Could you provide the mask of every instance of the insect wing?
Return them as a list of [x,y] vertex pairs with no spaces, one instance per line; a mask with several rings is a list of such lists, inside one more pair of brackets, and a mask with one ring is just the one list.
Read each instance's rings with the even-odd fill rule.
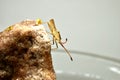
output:
[[51,19],[48,23],[48,25],[51,31],[57,31],[57,28],[56,30],[54,19]]
[[61,42],[61,36],[59,31],[55,32],[57,31],[53,31],[54,36],[56,41],[59,42]]

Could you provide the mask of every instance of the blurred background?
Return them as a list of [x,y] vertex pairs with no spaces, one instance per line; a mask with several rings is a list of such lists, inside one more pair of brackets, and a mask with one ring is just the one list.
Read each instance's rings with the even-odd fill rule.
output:
[[[0,0],[0,31],[4,30],[6,27],[17,22],[19,22],[26,19],[33,19],[40,18],[44,21],[47,21],[52,18],[55,19],[55,22],[58,29],[61,33],[63,41],[66,39],[64,38],[68,38],[68,42],[65,45],[68,50],[84,52],[86,52],[90,54],[95,54],[109,57],[114,58],[120,60],[120,0]],[[61,46],[60,49],[62,49]]]

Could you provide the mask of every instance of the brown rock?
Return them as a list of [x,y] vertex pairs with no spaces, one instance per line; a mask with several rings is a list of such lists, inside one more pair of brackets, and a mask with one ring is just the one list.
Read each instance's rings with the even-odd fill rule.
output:
[[36,22],[33,20],[26,20],[19,23],[13,25],[7,28],[7,29],[0,33],[0,80],[56,80],[56,78],[52,63],[51,52],[51,46],[50,41],[43,25],[36,25]]

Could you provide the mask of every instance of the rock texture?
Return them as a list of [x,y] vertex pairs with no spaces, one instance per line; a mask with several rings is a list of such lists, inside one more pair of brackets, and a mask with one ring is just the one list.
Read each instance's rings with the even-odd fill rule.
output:
[[17,23],[9,27],[5,30],[2,32],[0,32],[0,80],[56,80],[56,78],[52,63],[51,52],[51,46],[50,41],[43,25],[36,25],[36,21],[32,20],[26,20],[19,23]]

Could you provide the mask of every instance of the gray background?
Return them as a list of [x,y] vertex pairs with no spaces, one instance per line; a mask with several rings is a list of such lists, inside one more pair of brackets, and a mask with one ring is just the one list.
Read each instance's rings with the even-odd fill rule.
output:
[[44,20],[42,21],[47,21],[52,18],[54,18],[57,26],[58,30],[60,30],[63,40],[63,42],[65,38],[68,38],[68,43],[65,45],[67,49],[71,50],[75,50],[80,51],[87,52],[100,55],[103,55],[120,59],[120,0],[0,0],[0,31],[1,31],[7,27],[7,26],[26,19],[33,19],[40,18]]

